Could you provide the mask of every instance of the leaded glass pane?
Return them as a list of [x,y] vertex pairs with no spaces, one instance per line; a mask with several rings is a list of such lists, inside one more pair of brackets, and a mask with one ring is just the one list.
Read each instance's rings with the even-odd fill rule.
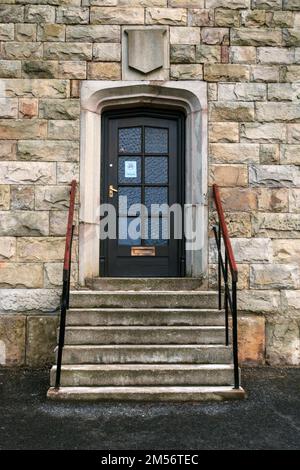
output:
[[[139,187],[133,187],[127,186],[129,187],[119,187],[119,193],[118,191],[119,197],[119,204],[120,208],[122,206],[123,208],[124,199],[122,199],[122,203],[120,205],[120,197],[125,198],[123,197],[127,197],[127,208],[129,209],[130,206],[134,204],[141,204],[141,188]],[[120,213],[124,214],[124,213],[123,209]]]
[[141,245],[141,226],[139,217],[121,217],[118,219],[119,223],[119,236],[118,241],[119,245],[131,246],[136,245]]
[[129,128],[120,128],[119,131],[119,152],[122,153],[140,153],[141,151],[141,128],[139,127],[131,127]]
[[167,245],[168,243],[168,218],[153,218],[148,220],[148,237],[145,241],[145,245]]
[[153,183],[160,184],[168,183],[168,157],[158,157],[145,157],[145,182],[149,184],[149,183]]
[[[163,205],[168,205],[168,188],[166,187],[146,187],[145,190],[145,204],[150,215],[150,211],[152,210],[151,214],[156,213],[158,213],[160,208],[154,206],[165,204]],[[161,213],[164,214],[167,212],[167,207],[163,207]]]
[[135,157],[123,156],[119,158],[119,183],[137,183],[135,184],[141,183],[141,157]]
[[168,129],[149,127],[145,127],[145,153],[168,153]]

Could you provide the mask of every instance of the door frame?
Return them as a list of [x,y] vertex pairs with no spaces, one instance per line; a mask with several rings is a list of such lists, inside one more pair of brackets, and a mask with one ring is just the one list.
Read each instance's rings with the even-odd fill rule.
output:
[[74,163],[70,170],[72,177],[80,180],[80,197],[78,254],[79,284],[84,285],[87,278],[97,277],[99,273],[99,225],[100,203],[100,187],[99,183],[101,144],[101,116],[105,110],[118,107],[122,108],[139,105],[165,107],[171,109],[182,109],[186,116],[186,147],[185,151],[186,179],[186,188],[185,201],[189,208],[191,215],[187,220],[187,229],[191,230],[198,223],[196,244],[191,247],[187,240],[186,255],[186,276],[197,278],[206,278],[208,271],[208,247],[209,243],[208,232],[208,110],[207,83],[199,80],[179,81],[124,81],[88,80],[80,82],[80,103],[81,107],[80,128],[80,165]]
[[[177,136],[177,147],[178,151],[177,158],[177,166],[179,185],[178,197],[182,207],[185,203],[185,115],[182,110],[169,109],[156,107],[145,107],[141,105],[125,109],[110,109],[102,113],[101,128],[101,164],[100,185],[101,189],[100,194],[100,203],[108,203],[107,190],[109,181],[108,170],[108,162],[109,154],[108,149],[109,141],[108,136],[109,120],[112,119],[136,117],[143,117],[168,119],[176,122],[178,131]],[[108,267],[108,245],[107,240],[100,240],[99,275],[101,277],[109,276]],[[178,269],[179,277],[185,277],[185,258],[184,220],[182,230],[183,238],[178,241]]]

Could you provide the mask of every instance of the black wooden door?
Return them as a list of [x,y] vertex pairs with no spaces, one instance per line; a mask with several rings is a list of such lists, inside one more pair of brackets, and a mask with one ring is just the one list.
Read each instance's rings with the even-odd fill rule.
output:
[[183,116],[176,114],[142,110],[128,113],[108,113],[103,116],[102,143],[102,202],[113,204],[116,214],[116,236],[112,235],[101,243],[100,275],[116,277],[174,277],[184,275],[183,239],[178,234],[183,233],[182,220],[177,212],[176,218],[168,213],[168,207],[174,204],[183,205],[183,135]]

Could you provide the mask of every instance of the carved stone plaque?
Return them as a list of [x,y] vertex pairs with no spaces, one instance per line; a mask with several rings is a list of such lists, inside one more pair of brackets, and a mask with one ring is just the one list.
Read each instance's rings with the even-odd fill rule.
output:
[[132,29],[126,31],[128,38],[128,66],[144,74],[147,74],[164,66],[164,39],[165,29]]

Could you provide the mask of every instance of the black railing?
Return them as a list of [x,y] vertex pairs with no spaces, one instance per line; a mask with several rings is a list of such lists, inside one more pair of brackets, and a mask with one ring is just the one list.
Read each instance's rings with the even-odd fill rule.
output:
[[[240,383],[238,357],[238,337],[237,314],[237,293],[238,271],[233,252],[226,224],[218,186],[214,183],[213,188],[213,196],[218,216],[217,225],[213,227],[217,247],[218,259],[218,306],[220,311],[224,306],[225,314],[225,339],[226,345],[229,345],[229,311],[230,309],[232,320],[232,343],[233,353],[234,375],[234,388],[239,389]],[[222,293],[222,277],[224,285],[224,300]],[[231,290],[230,287],[230,276],[231,278]],[[224,302],[222,306],[222,299]]]
[[57,354],[57,362],[55,386],[57,390],[60,386],[62,358],[65,336],[66,313],[69,307],[70,282],[71,272],[72,245],[74,230],[74,213],[75,201],[76,187],[77,183],[74,179],[71,184],[70,197],[70,201],[67,226],[65,247],[63,271],[63,282],[60,309],[60,317],[59,336]]

